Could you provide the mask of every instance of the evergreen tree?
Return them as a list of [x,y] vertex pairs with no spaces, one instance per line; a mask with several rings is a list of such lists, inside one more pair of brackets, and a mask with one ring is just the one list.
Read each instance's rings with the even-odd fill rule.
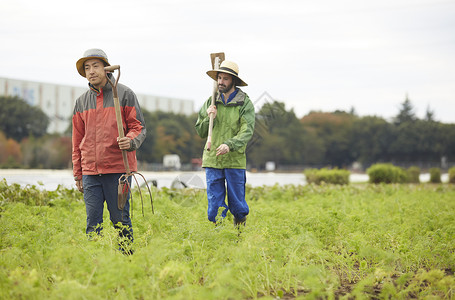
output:
[[412,122],[416,120],[417,119],[415,115],[414,108],[411,102],[408,97],[408,95],[407,94],[405,100],[401,105],[401,107],[399,113],[395,118],[395,122],[394,120],[395,125],[399,125],[406,122]]
[[431,122],[435,121],[435,117],[434,119],[435,114],[433,110],[431,110],[429,106],[428,104],[425,116],[425,120],[429,122]]

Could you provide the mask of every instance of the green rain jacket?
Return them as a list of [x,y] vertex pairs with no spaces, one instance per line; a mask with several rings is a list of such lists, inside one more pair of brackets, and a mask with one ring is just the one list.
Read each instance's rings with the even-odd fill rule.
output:
[[[211,151],[207,151],[204,147],[202,167],[208,167],[220,169],[228,168],[241,169],[246,169],[246,156],[245,152],[247,144],[254,132],[255,118],[254,106],[246,93],[239,89],[237,94],[229,103],[224,104],[219,94],[216,100],[215,104],[217,108],[217,114],[213,124],[211,143]],[[199,112],[197,121],[195,127],[198,134],[202,139],[208,137],[209,117],[206,111],[211,104],[211,96],[203,105]],[[230,150],[227,154],[216,156],[216,148],[222,144],[226,144]]]

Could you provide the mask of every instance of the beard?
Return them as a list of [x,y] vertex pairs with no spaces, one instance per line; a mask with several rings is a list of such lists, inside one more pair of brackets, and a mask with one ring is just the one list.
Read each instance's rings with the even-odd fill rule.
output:
[[229,86],[221,85],[218,86],[219,92],[221,93],[225,93],[229,91],[233,88],[234,84],[234,82],[232,82]]

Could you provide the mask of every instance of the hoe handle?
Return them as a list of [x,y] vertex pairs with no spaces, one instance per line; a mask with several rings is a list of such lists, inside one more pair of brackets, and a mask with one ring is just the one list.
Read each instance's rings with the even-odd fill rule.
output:
[[[210,151],[211,149],[211,139],[213,127],[214,115],[212,112],[209,117],[209,124],[207,142],[207,151]],[[218,86],[217,81],[214,81],[213,88],[212,96],[211,101],[211,105],[215,105],[215,101],[217,94]],[[218,58],[216,58],[215,62],[215,66],[218,62]]]
[[[217,70],[219,67],[222,61],[224,60],[225,56],[223,52],[219,53],[213,53],[211,54],[211,58],[212,66],[213,70]],[[213,127],[214,115],[212,112],[209,117],[209,125],[206,146],[207,151],[211,151],[211,140]],[[211,105],[215,105],[215,102],[218,90],[218,85],[217,80],[215,80],[213,86],[212,96],[211,101]]]

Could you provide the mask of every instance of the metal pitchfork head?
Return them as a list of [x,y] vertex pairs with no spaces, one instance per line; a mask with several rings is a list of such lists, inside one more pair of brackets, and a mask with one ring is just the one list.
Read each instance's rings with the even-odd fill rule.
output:
[[[126,150],[122,150],[122,156],[126,172],[126,174],[124,174],[119,178],[118,193],[118,209],[123,210],[126,203],[128,197],[128,193],[131,192],[131,187],[129,177],[134,178],[138,188],[141,199],[142,207],[142,214],[144,215],[143,199],[140,186],[137,179],[135,175],[138,175],[142,177],[148,190],[151,201],[152,211],[154,214],[153,201],[151,193],[150,188],[144,176],[137,172],[131,172],[130,169]],[[122,116],[120,106],[117,89],[118,82],[120,77],[120,65],[113,65],[103,68],[108,72],[113,72],[118,69],[117,79],[114,82],[106,75],[107,80],[112,87],[113,92],[114,104],[119,138],[123,138],[124,136]],[[132,213],[133,209],[132,193],[130,193],[131,201],[131,215]]]

